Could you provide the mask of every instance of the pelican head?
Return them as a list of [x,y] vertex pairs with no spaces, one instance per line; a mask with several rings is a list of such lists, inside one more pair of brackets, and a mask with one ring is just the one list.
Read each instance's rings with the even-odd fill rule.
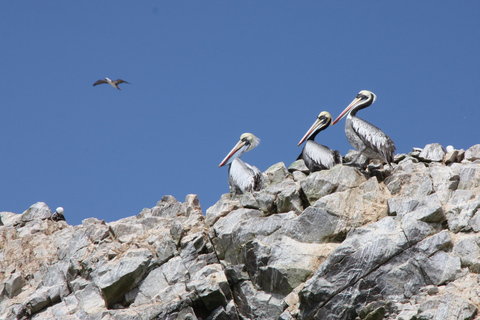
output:
[[321,131],[327,128],[330,124],[332,120],[332,118],[329,112],[325,111],[323,111],[318,115],[317,119],[307,132],[303,137],[297,145],[301,145],[303,142],[311,137],[313,137]]
[[357,95],[353,101],[347,106],[332,124],[333,125],[351,112],[353,116],[359,110],[367,107],[374,103],[376,99],[376,95],[372,92],[367,90],[361,90]]
[[62,207],[58,207],[55,212],[61,214],[63,214],[64,210],[64,208]]
[[254,135],[250,133],[243,133],[240,138],[240,139],[237,143],[220,164],[219,167],[220,167],[226,164],[230,164],[234,159],[242,156],[246,152],[251,150],[260,144],[260,139]]

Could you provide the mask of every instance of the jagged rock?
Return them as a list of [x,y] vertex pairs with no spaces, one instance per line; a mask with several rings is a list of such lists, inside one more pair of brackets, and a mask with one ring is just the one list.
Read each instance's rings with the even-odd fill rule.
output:
[[460,264],[458,257],[454,257],[443,251],[452,246],[448,232],[444,231],[417,242],[408,239],[401,229],[397,227],[392,217],[388,217],[377,222],[361,228],[350,234],[344,242],[332,252],[325,262],[311,279],[307,281],[305,287],[300,293],[301,302],[300,307],[304,319],[323,319],[328,317],[334,319],[350,319],[357,313],[353,306],[361,301],[365,304],[373,301],[409,297],[418,292],[421,287],[428,285],[432,281],[437,285],[456,279],[461,275]]
[[164,230],[159,236],[157,241],[154,243],[157,243],[156,248],[157,263],[162,264],[167,261],[174,256],[177,252],[177,247],[176,243],[172,237],[170,231]]
[[465,151],[465,159],[469,161],[473,161],[478,160],[480,159],[480,144],[476,144]]
[[277,183],[282,181],[287,177],[289,176],[289,173],[283,162],[279,162],[279,163],[273,165],[266,170],[265,173],[271,185],[272,184]]
[[473,319],[476,313],[476,309],[474,305],[456,295],[447,294],[437,297],[433,297],[422,303],[419,307],[416,317],[420,319]]
[[101,312],[106,310],[106,303],[99,288],[95,284],[89,283],[82,289],[75,292],[75,298],[79,301],[79,306],[85,313],[90,314],[97,312]]
[[50,218],[52,214],[50,210],[47,205],[43,202],[37,202],[24,212],[21,217],[21,221],[23,222],[27,222],[31,221],[35,219],[45,219]]
[[245,261],[243,254],[244,246],[247,242],[255,238],[260,239],[270,235],[282,227],[286,220],[296,217],[293,212],[273,215],[269,216],[264,216],[261,211],[249,209],[239,209],[232,212],[225,217],[221,218],[213,227],[216,235],[212,240],[219,259],[224,260],[228,263],[233,265],[238,264],[243,264]]
[[9,212],[0,212],[0,226],[4,226],[3,225],[7,226],[11,226],[19,224],[22,216],[21,215]]
[[329,170],[308,174],[299,160],[287,169],[282,162],[272,166],[265,174],[268,183],[262,191],[235,196],[225,195],[203,215],[197,195],[187,195],[183,203],[170,196],[165,196],[152,208],[143,209],[140,214],[109,223],[93,218],[85,219],[79,226],[70,226],[65,222],[55,222],[50,219],[51,211],[45,203],[37,203],[22,214],[0,212],[0,319],[119,319],[138,320],[163,319],[167,320],[278,319],[368,319],[474,319],[480,306],[478,283],[480,267],[480,161],[475,157],[477,146],[470,148],[465,159],[461,157],[462,151],[449,146],[443,161],[434,155],[442,146],[430,145],[407,154],[396,155],[394,169],[384,177],[377,174],[377,164],[371,164],[366,172],[347,166],[339,165]]
[[179,202],[171,195],[163,196],[162,200],[158,202],[156,206],[152,210],[152,215],[162,217],[169,218],[173,218],[184,213],[184,208],[183,204]]
[[309,174],[310,172],[306,165],[305,164],[303,159],[299,159],[291,164],[288,168],[288,171],[293,174],[295,171],[299,171],[305,174]]
[[19,294],[22,289],[26,283],[24,279],[24,278],[20,272],[17,272],[13,274],[5,281],[4,285],[6,294],[9,298],[12,298]]
[[329,212],[334,214],[339,217],[334,233],[336,235],[346,234],[350,229],[370,222],[374,222],[387,215],[388,211],[387,199],[391,196],[389,192],[383,184],[378,183],[377,179],[371,178],[355,188],[351,188],[344,191],[332,193],[321,198],[314,204],[314,207],[322,208]]
[[110,236],[110,229],[106,224],[104,220],[100,220],[95,218],[89,218],[82,221],[82,225],[86,227],[86,229],[85,234],[92,243],[98,243]]
[[422,150],[418,156],[418,158],[422,161],[429,162],[433,161],[435,162],[439,162],[443,161],[445,155],[445,151],[441,145],[437,143],[432,143],[434,144],[427,144],[423,150]]
[[423,149],[421,148],[414,147],[413,149],[412,147],[412,151],[408,154],[410,157],[418,158],[419,154],[421,153]]
[[139,236],[143,236],[144,232],[144,228],[140,225],[136,224],[136,217],[129,217],[115,222],[109,223],[109,226],[113,236],[117,238],[119,242],[124,243],[132,242],[136,238]]
[[475,193],[469,190],[456,190],[452,195],[446,207],[448,210],[446,214],[448,221],[448,226],[451,231],[455,232],[475,230],[476,233],[480,228],[480,217],[477,213],[480,208],[480,194],[477,189]]
[[96,285],[101,289],[107,306],[111,306],[115,303],[123,299],[123,295],[133,288],[141,280],[152,257],[151,253],[147,250],[143,249],[133,249],[125,252],[124,256],[107,263],[94,270],[91,276]]
[[460,259],[462,267],[468,267],[471,272],[476,273],[480,273],[480,237],[476,235],[474,236],[468,235],[470,236],[463,237],[455,243],[453,251]]
[[271,295],[261,290],[257,290],[251,281],[243,281],[234,286],[234,293],[238,300],[236,300],[238,311],[243,317],[244,319],[248,319],[255,320],[253,319],[263,320],[274,319],[278,318],[283,311],[287,306],[283,299]]
[[324,170],[312,173],[306,178],[300,182],[303,191],[307,198],[308,202],[312,205],[317,200],[324,196],[335,192],[339,192],[359,185],[367,180],[363,174],[358,170],[352,167],[340,165],[337,165],[328,170]]
[[[258,193],[262,204],[259,209],[267,213],[282,213],[292,211],[299,213],[304,210],[300,194],[300,186],[294,181],[290,179],[286,179],[286,180],[269,185],[263,190]],[[273,203],[269,202],[273,199]]]
[[235,210],[241,207],[240,201],[237,199],[232,199],[230,194],[223,194],[216,204],[206,210],[206,224],[211,227],[218,219],[224,216],[230,212]]
[[210,264],[195,273],[186,288],[191,291],[195,291],[196,293],[209,311],[214,311],[219,306],[225,307],[230,299],[232,299],[232,294],[229,287],[226,276],[221,265],[219,264]]
[[434,192],[432,179],[425,169],[425,165],[421,163],[416,163],[410,158],[406,158],[399,163],[392,174],[392,175],[385,179],[384,183],[392,195],[397,198],[422,199],[426,196]]
[[458,189],[463,189],[467,190],[476,188],[480,186],[480,167],[477,163],[473,163],[461,164],[455,163],[451,167],[458,173],[459,177]]
[[[186,292],[186,288],[183,282],[185,280],[186,270],[181,263],[181,258],[171,259],[171,262],[163,265],[162,266],[151,271],[148,275],[142,282],[139,287],[133,305],[138,306],[155,300],[168,302],[177,297],[181,294]],[[173,287],[175,290],[170,290],[177,282],[180,285]],[[177,272],[174,275],[173,272]]]
[[429,173],[432,180],[432,184],[434,191],[437,195],[443,204],[447,203],[452,194],[457,188],[460,180],[460,176],[450,167],[442,165],[438,163],[432,163],[429,167]]
[[292,176],[294,180],[294,181],[299,182],[307,177],[308,176],[304,173],[300,171],[294,171],[292,172]]
[[444,157],[444,163],[448,165],[448,164],[456,162],[460,162],[464,159],[465,155],[465,151],[463,149],[459,150],[454,149],[453,146],[447,146],[446,151],[446,153]]

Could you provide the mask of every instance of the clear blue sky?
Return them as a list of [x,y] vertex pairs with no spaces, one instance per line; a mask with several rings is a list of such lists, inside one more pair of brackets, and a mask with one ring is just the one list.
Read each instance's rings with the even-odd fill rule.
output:
[[[137,214],[145,207],[151,208],[165,195],[171,195],[183,202],[188,193],[197,193],[204,212],[228,191],[227,168],[217,166],[244,132],[252,132],[262,140],[260,146],[244,155],[242,159],[264,171],[278,161],[290,166],[302,149],[296,145],[321,111],[326,110],[335,118],[362,89],[372,90],[377,96],[377,102],[357,115],[379,127],[391,137],[400,154],[433,142],[465,149],[479,142],[480,42],[480,2],[431,1],[166,1],[9,1],[0,5],[0,211],[22,212],[37,201],[44,201],[53,209],[63,205],[68,223],[77,224],[89,216],[110,221]],[[343,120],[317,136],[316,141],[346,154],[351,147],[345,139]],[[95,81],[105,77],[126,79],[121,92],[108,85],[92,86]]]

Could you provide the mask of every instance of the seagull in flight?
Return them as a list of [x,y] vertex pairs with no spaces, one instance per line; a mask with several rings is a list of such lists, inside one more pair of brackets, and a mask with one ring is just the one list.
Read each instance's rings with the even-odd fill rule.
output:
[[130,83],[121,79],[113,80],[112,80],[107,77],[105,79],[101,79],[95,82],[93,85],[94,86],[105,83],[107,83],[116,88],[119,90],[122,90],[117,86],[119,85],[117,84],[124,83],[130,84]]

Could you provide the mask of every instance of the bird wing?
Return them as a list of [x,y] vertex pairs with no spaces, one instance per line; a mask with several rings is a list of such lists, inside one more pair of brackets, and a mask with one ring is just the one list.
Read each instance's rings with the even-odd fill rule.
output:
[[259,169],[244,162],[241,159],[237,158],[230,164],[229,175],[229,179],[232,184],[236,187],[242,191],[242,193],[256,191],[260,190],[263,186],[264,181],[263,179],[263,175]]
[[107,83],[107,81],[105,80],[100,80],[96,81],[93,85],[94,86],[105,83]]
[[313,141],[309,140],[305,146],[302,155],[308,158],[315,163],[315,165],[323,169],[328,169],[332,168],[336,163],[342,163],[337,160],[339,160],[334,151],[323,145],[317,143]]
[[244,164],[253,172],[253,188],[252,186],[253,191],[259,191],[263,188],[264,184],[264,178],[262,173],[256,166],[252,166],[247,163]]
[[113,83],[117,84],[117,85],[121,83],[125,83],[130,84],[130,83],[121,79],[116,79],[118,80],[113,81]]
[[352,128],[357,135],[367,147],[376,152],[384,157],[387,162],[393,162],[395,147],[393,142],[389,136],[385,134],[382,130],[362,119],[357,117],[352,120]]

